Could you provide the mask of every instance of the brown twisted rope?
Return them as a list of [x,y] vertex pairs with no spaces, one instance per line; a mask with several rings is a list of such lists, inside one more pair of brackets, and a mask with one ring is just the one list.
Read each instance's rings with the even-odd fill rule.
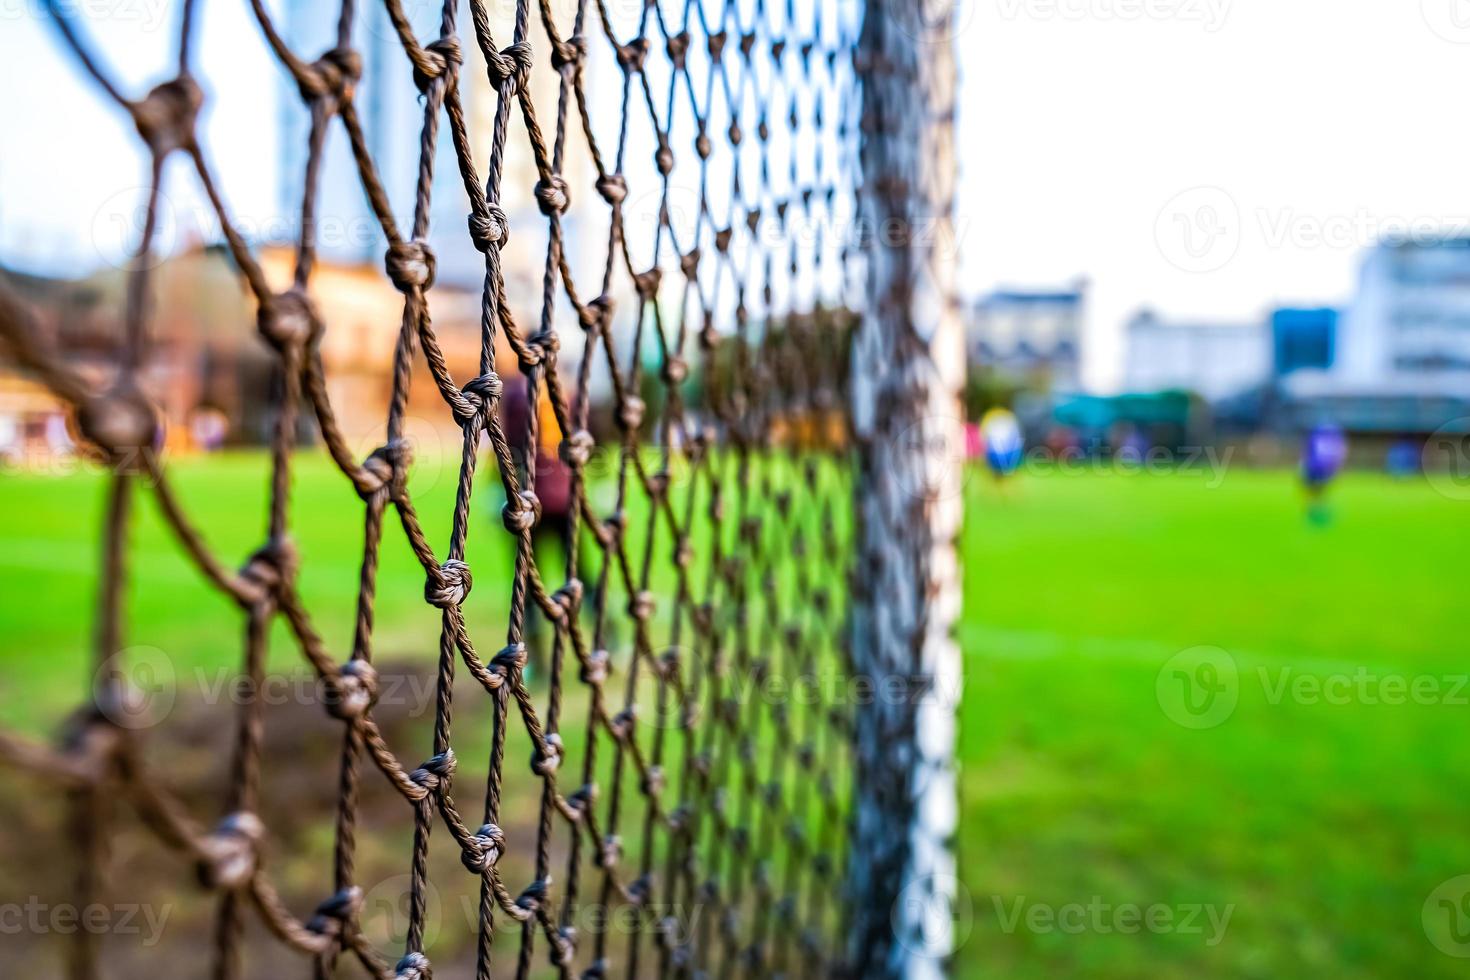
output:
[[[0,292],[0,333],[15,359],[76,409],[81,432],[113,463],[96,622],[97,699],[56,749],[0,734],[0,756],[67,787],[78,832],[81,902],[95,894],[105,842],[91,817],[115,786],[163,842],[190,855],[217,896],[214,976],[241,976],[243,918],[251,912],[326,978],[349,958],[373,977],[430,977],[424,910],[432,830],[442,825],[480,885],[477,978],[513,969],[494,955],[496,924],[520,923],[516,976],[530,975],[539,937],[558,976],[839,974],[849,898],[841,893],[851,732],[848,704],[829,687],[815,704],[761,694],[769,685],[845,677],[845,578],[852,560],[843,368],[859,254],[847,230],[855,210],[856,12],[847,1],[646,0],[633,18],[617,18],[606,0],[516,2],[512,43],[502,49],[482,0],[470,0],[472,31],[496,103],[490,147],[472,147],[460,91],[465,64],[455,0],[445,0],[437,37],[423,43],[397,0],[383,3],[423,101],[419,163],[408,233],[398,228],[354,101],[363,62],[352,46],[355,0],[342,0],[335,46],[313,61],[290,48],[260,0],[250,2],[265,42],[298,87],[311,120],[293,285],[276,293],[234,223],[195,129],[203,97],[192,65],[193,0],[182,3],[177,76],[134,101],[123,93],[76,23],[52,5],[63,40],[106,94],[131,116],[150,155],[152,179],[114,378],[99,391],[39,343],[25,307]],[[151,448],[160,423],[137,378],[147,360],[151,262],[165,158],[187,156],[257,306],[260,337],[276,354],[284,384],[270,445],[271,490],[265,542],[235,572],[203,542]],[[135,485],[152,487],[165,521],[202,574],[244,610],[242,687],[224,818],[205,827],[153,772],[107,699],[128,697],[115,654],[124,647],[128,528]],[[318,194],[327,128],[343,125],[363,189],[387,243],[385,274],[403,295],[384,445],[358,462],[336,423],[317,344],[331,326],[312,298]],[[308,916],[290,910],[263,863],[261,686],[268,628],[279,616],[326,689],[325,710],[343,725],[331,894]],[[425,601],[442,611],[432,746],[422,765],[404,765],[372,717],[377,684],[372,655],[379,554],[390,507],[425,573]],[[301,414],[313,418],[328,452],[365,506],[353,648],[340,664],[316,630],[295,583],[302,557],[291,542],[291,472]],[[462,384],[452,377],[428,311],[437,262],[427,240],[440,119],[445,120],[469,204],[468,237],[485,261],[478,376]],[[410,923],[403,953],[386,957],[365,940],[354,860],[363,765],[377,768],[413,810]],[[408,489],[404,414],[418,355],[463,434],[450,540],[441,558],[423,532]],[[507,383],[494,370],[497,336],[516,353],[531,407],[549,399],[573,501],[561,543],[565,581],[549,592],[536,556],[538,411],[510,433],[499,409]],[[489,775],[481,821],[466,820],[454,798],[453,711],[459,664],[493,702]],[[548,227],[538,324],[525,327],[508,304],[502,255],[518,239],[501,202],[528,193]],[[500,482],[517,558],[509,583],[474,576],[464,559],[477,469],[489,464]],[[594,384],[609,387],[619,436],[611,513],[598,513],[589,493]],[[578,282],[567,252],[566,214],[607,224],[599,280]],[[473,592],[509,587],[505,643],[476,647],[467,614]],[[601,919],[578,935],[579,902],[665,910],[616,943]],[[529,617],[552,630],[544,708],[537,705],[525,677]],[[624,223],[630,193],[656,194],[658,217],[641,266]],[[622,79],[619,117],[607,121],[587,89],[593,55]],[[506,798],[503,779],[512,745],[526,747],[540,802]],[[506,148],[518,131],[534,161],[535,187],[505,187]],[[691,229],[670,215],[674,173],[693,173],[698,202]],[[586,703],[581,767],[564,757],[563,713]],[[531,853],[535,878],[516,892],[497,867],[507,852]],[[554,113],[533,98],[531,71],[544,61],[558,73]],[[70,968],[78,979],[98,975],[93,938],[81,933]],[[535,808],[535,841],[505,831],[509,808]],[[576,187],[562,174],[571,153],[585,152],[595,179]],[[575,326],[586,340],[576,364],[562,367],[559,341]],[[636,118],[652,130],[652,158],[634,164]],[[640,725],[640,689],[655,688],[652,725]],[[637,866],[622,867],[623,838],[637,841]]]

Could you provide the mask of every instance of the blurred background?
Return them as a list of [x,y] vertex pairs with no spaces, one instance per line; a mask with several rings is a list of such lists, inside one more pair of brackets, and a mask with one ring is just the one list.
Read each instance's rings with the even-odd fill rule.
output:
[[[965,488],[961,824],[956,976],[1452,976],[1470,959],[1469,655],[1462,588],[1470,515],[1470,139],[1454,108],[1470,80],[1470,11],[1454,0],[1347,6],[1322,0],[993,0],[960,3],[951,37],[960,62],[958,253],[967,354]],[[84,372],[110,364],[147,172],[128,121],[101,101],[62,51],[39,3],[0,6],[0,59],[27,82],[0,105],[0,277],[35,306],[50,336]],[[279,384],[209,207],[179,164],[171,164],[147,385],[167,416],[165,451],[185,497],[223,554],[243,554],[258,541],[266,491],[263,452]],[[103,474],[77,451],[72,419],[34,380],[0,366],[0,723],[44,735],[83,695]],[[199,43],[208,96],[203,138],[237,217],[269,269],[286,274],[307,118],[242,5],[208,4]],[[383,244],[337,132],[327,160],[316,294],[329,323],[322,356],[344,429],[364,456],[379,443],[400,299],[380,271]],[[238,654],[230,605],[197,580],[153,514],[143,507],[130,612],[137,661],[189,678],[218,678]],[[302,572],[307,605],[336,610],[329,638],[348,636],[360,516],[324,455],[309,451],[296,480],[303,553],[322,555]],[[420,106],[383,11],[367,4],[360,28],[364,125],[397,210],[411,206]],[[464,233],[465,199],[443,140],[433,227],[440,272],[430,305],[455,376],[476,373],[481,260]],[[435,612],[421,604],[421,575],[406,548],[384,556],[379,648],[406,691],[391,731],[425,729]],[[0,902],[61,901],[68,872],[34,856],[61,846],[66,831],[24,777],[0,773],[10,832],[0,833]],[[121,78],[139,87],[163,77],[174,14],[162,0],[75,5]],[[189,800],[216,797],[224,732],[194,685],[180,684],[152,738]],[[331,764],[330,723],[287,686],[273,711],[274,802],[332,797],[309,775]],[[459,432],[423,373],[409,403],[423,516],[434,540],[446,534]],[[409,822],[387,793],[369,805],[363,872],[389,895],[374,940],[390,942]],[[529,194],[505,204],[525,248],[506,251],[510,303],[534,312],[540,293],[543,223]],[[283,888],[310,897],[332,841],[326,824],[282,817]],[[281,0],[268,4],[297,50],[326,49],[334,18],[324,4]],[[156,929],[176,971],[188,976],[208,907],[196,902]],[[156,896],[177,876],[136,835],[118,856],[120,881]],[[108,938],[121,976],[156,972],[150,947],[124,934]],[[489,91],[466,86],[473,142],[484,143],[494,108]],[[0,944],[43,958],[59,937],[9,931],[0,918]],[[606,243],[569,215],[572,262],[598,257]],[[536,174],[514,140],[505,185],[529,190]],[[555,102],[555,74],[539,64],[535,98]],[[271,661],[284,679],[301,675],[283,641]],[[438,14],[422,1],[406,5],[425,34]],[[471,954],[448,911],[444,943]],[[657,224],[656,207],[629,207],[630,220]],[[464,77],[484,78],[469,44]]]

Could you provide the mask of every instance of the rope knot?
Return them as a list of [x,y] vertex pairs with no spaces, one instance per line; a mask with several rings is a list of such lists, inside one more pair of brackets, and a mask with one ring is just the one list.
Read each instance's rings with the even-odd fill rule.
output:
[[618,47],[617,52],[617,61],[624,72],[628,74],[636,74],[643,70],[649,50],[649,42],[647,38],[639,38]]
[[451,748],[435,755],[409,774],[409,780],[429,791],[437,789],[453,777],[456,767],[456,758]]
[[338,104],[349,101],[354,93],[356,84],[361,78],[363,64],[361,56],[355,49],[347,46],[339,46],[325,51],[298,79],[298,87],[304,100],[311,101],[329,99]]
[[529,43],[522,40],[502,50],[497,57],[490,59],[487,68],[491,85],[498,90],[503,99],[525,89],[533,65],[533,52]]
[[503,831],[493,823],[486,823],[466,842],[461,854],[463,865],[472,873],[483,874],[495,866],[502,855],[505,843],[505,837]]
[[580,579],[571,576],[565,584],[552,595],[552,600],[558,607],[563,619],[571,617],[580,607],[584,592],[584,586]]
[[361,77],[363,69],[363,60],[361,54],[355,49],[349,46],[336,46],[323,53],[320,60],[330,64],[337,68],[344,80],[350,83],[356,83]]
[[618,420],[620,427],[626,432],[636,432],[641,425],[645,412],[645,404],[640,397],[633,395],[627,395],[619,407]]
[[598,192],[609,205],[616,206],[622,203],[627,197],[628,189],[625,177],[618,173],[600,175],[595,185]]
[[543,363],[553,363],[556,354],[560,351],[560,344],[559,335],[552,330],[548,329],[540,331],[532,337],[526,346],[526,353],[522,359],[523,365],[530,366]]
[[701,603],[693,608],[691,612],[691,618],[697,630],[702,634],[709,634],[713,624],[713,609],[708,603]]
[[530,369],[542,363],[545,352],[539,344],[533,340],[524,343],[520,346],[517,352],[519,363],[524,373],[529,373]]
[[294,545],[289,538],[276,538],[251,554],[240,571],[239,578],[248,588],[250,604],[270,600],[288,583],[293,579],[299,561]]
[[640,781],[642,792],[647,796],[658,796],[662,791],[665,784],[665,778],[662,768],[656,765],[651,765]]
[[458,38],[452,34],[440,38],[424,46],[420,58],[414,59],[413,80],[421,93],[427,93],[431,85],[440,78],[453,78],[463,60]]
[[515,904],[526,911],[533,913],[539,911],[548,890],[548,882],[542,878],[528,885],[516,900]]
[[533,752],[531,762],[532,771],[539,776],[548,776],[556,772],[561,763],[563,755],[562,741],[558,733],[548,733],[544,737],[542,746],[538,746]]
[[636,707],[631,705],[613,716],[609,723],[609,732],[617,742],[625,742],[632,734],[636,721]]
[[198,870],[202,883],[209,888],[232,891],[242,888],[252,880],[257,867],[259,846],[264,837],[265,828],[258,816],[245,810],[228,815],[222,820],[215,830],[201,841]]
[[661,139],[659,146],[654,156],[656,166],[661,176],[668,177],[674,168],[675,160],[673,150],[666,140]]
[[712,155],[713,149],[712,141],[708,135],[707,131],[701,128],[694,145],[697,153],[701,160],[706,160]]
[[616,305],[615,299],[607,294],[602,294],[592,300],[579,310],[579,318],[585,330],[589,331],[605,329],[611,318]]
[[501,650],[492,658],[489,669],[504,680],[514,681],[527,662],[527,652],[524,643],[517,642],[508,645]]
[[472,212],[468,217],[469,232],[475,248],[482,253],[488,252],[493,247],[502,247],[508,242],[509,226],[505,212],[495,204],[488,204],[484,214]]
[[594,862],[600,869],[612,869],[618,865],[622,851],[621,839],[615,834],[609,834],[603,838],[600,849],[594,857]]
[[360,495],[365,501],[384,488],[399,489],[406,476],[408,467],[412,460],[412,448],[409,442],[401,438],[392,440],[374,450],[365,460],[354,479]]
[[257,313],[257,327],[261,335],[272,347],[281,352],[304,345],[321,331],[321,320],[313,302],[303,289],[294,287],[284,292],[276,294],[260,306]]
[[608,673],[608,667],[610,656],[607,650],[601,649],[594,649],[588,655],[580,670],[580,677],[583,683],[591,685],[598,685],[606,680]]
[[[461,392],[470,409],[470,414],[459,418],[460,424],[468,424],[478,416],[483,419],[483,413],[492,408],[502,395],[503,387],[502,379],[492,370],[469,381],[462,387]],[[456,409],[456,416],[460,414]]]
[[565,925],[558,928],[555,940],[555,946],[551,953],[551,958],[553,965],[564,967],[569,966],[574,960],[576,953],[576,941],[578,933],[574,926]]
[[323,936],[336,937],[342,935],[345,925],[355,919],[362,905],[363,897],[361,889],[355,886],[350,886],[339,891],[319,904],[313,916],[305,925],[309,930]]
[[398,290],[407,294],[430,287],[435,279],[436,263],[434,255],[427,243],[421,240],[394,242],[385,253],[385,265],[388,276]]
[[561,441],[559,448],[559,455],[563,462],[575,469],[586,465],[595,447],[595,439],[587,429],[577,429]]
[[643,874],[628,885],[629,900],[633,904],[641,907],[647,905],[653,894],[653,883],[649,875]]
[[579,70],[587,55],[588,46],[586,37],[580,33],[569,38],[555,42],[552,49],[551,60],[553,67],[560,72],[567,75],[569,68],[573,74]]
[[654,929],[661,947],[671,951],[678,947],[678,937],[680,930],[680,923],[676,916],[662,916],[655,925]]
[[643,300],[649,300],[655,297],[660,286],[662,273],[660,268],[654,267],[637,274],[633,278],[636,291]]
[[669,37],[666,43],[666,50],[674,68],[681,69],[685,67],[686,55],[691,42],[690,34],[686,30]]
[[362,716],[371,706],[376,699],[378,691],[378,673],[371,663],[362,659],[354,659],[347,662],[335,677],[326,682],[324,694],[326,709],[331,716],[343,722]]
[[432,980],[432,971],[430,962],[424,953],[415,951],[407,954],[399,961],[395,968],[395,980]]
[[459,559],[448,559],[429,575],[425,588],[425,599],[429,603],[443,609],[461,606],[472,586],[472,576],[468,565]]
[[87,399],[77,410],[77,425],[84,436],[117,463],[127,462],[134,455],[153,448],[158,438],[160,426],[157,410],[140,390],[126,381],[100,395]]
[[541,212],[548,216],[564,213],[569,205],[569,192],[567,182],[560,174],[553,174],[548,180],[544,179],[537,182],[534,192]]
[[156,157],[162,157],[174,150],[190,145],[194,138],[194,129],[198,113],[203,103],[203,93],[193,79],[185,75],[160,84],[152,89],[142,100],[129,103],[128,107],[138,132]]
[[506,502],[502,509],[502,517],[505,527],[513,534],[524,534],[534,528],[539,522],[541,515],[541,503],[533,490],[527,489],[519,491],[515,498]]
[[589,812],[597,797],[597,788],[595,783],[590,782],[585,784],[571,794],[567,799],[568,806],[574,811],[578,820]]
[[638,622],[647,622],[652,616],[656,607],[656,601],[653,593],[648,590],[640,590],[634,594],[629,603],[628,610],[630,616]]

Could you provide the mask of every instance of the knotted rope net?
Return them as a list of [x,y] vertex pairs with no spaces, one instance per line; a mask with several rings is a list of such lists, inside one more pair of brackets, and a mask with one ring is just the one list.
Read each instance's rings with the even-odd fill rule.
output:
[[[49,12],[80,67],[134,124],[151,161],[147,206],[111,376],[84,376],[39,337],[32,313],[12,295],[0,292],[0,334],[14,359],[75,409],[79,431],[110,464],[95,638],[96,692],[56,746],[3,734],[0,755],[63,786],[75,814],[79,903],[98,897],[106,829],[86,816],[103,793],[129,804],[161,841],[194,861],[217,906],[212,940],[215,977],[249,975],[248,916],[302,956],[302,975],[428,978],[433,969],[424,936],[431,847],[455,849],[479,888],[475,976],[828,975],[845,971],[852,708],[828,681],[849,676],[844,631],[853,539],[846,381],[847,341],[864,290],[856,226],[859,4],[845,0],[544,0],[444,2],[436,37],[418,36],[400,0],[382,1],[423,106],[412,219],[400,226],[364,131],[356,0],[342,0],[335,45],[319,56],[294,49],[262,0],[250,0],[260,35],[310,114],[292,280],[278,289],[235,221],[198,126],[203,97],[193,1],[179,7],[176,76],[142,95],[125,91],[79,20],[54,3]],[[258,313],[259,335],[278,362],[281,394],[270,439],[268,531],[241,566],[212,550],[154,448],[162,422],[142,383],[156,301],[150,286],[166,159],[183,158],[202,189]],[[129,699],[123,617],[135,493],[151,493],[178,544],[209,583],[238,603],[245,630],[234,729],[227,794],[216,813],[192,812],[152,766],[136,731],[115,721]],[[324,146],[339,125],[387,247],[382,268],[403,298],[382,447],[357,459],[338,423],[319,345],[335,326],[312,290]],[[261,785],[267,640],[279,619],[322,685],[322,708],[342,726],[337,800],[331,861],[318,908],[295,908],[273,881]],[[375,719],[374,625],[379,553],[386,535],[402,533],[424,571],[424,600],[441,611],[431,745],[392,745]],[[343,499],[359,498],[363,526],[355,626],[349,650],[329,649],[298,589],[298,568],[314,559],[293,545],[292,460],[323,447],[341,473]],[[437,273],[429,226],[436,157],[447,139],[469,204],[465,234],[484,260],[478,376],[453,377],[429,311]],[[355,863],[361,783],[386,779],[413,816],[404,948],[377,949],[364,933]],[[426,371],[463,434],[449,540],[430,542],[407,484],[412,462],[404,427],[410,381]],[[488,782],[457,787],[454,708],[468,698],[489,699]],[[536,489],[550,466],[560,467],[571,497],[550,572],[532,539],[543,509]],[[517,310],[506,294],[506,253],[545,245],[539,307]],[[470,59],[484,71],[494,124],[477,145],[462,99]],[[470,571],[465,548],[470,533],[510,535],[514,563]],[[621,934],[578,914],[583,904],[660,910]],[[70,964],[73,977],[100,975],[95,937],[79,933]],[[505,160],[517,143],[533,165],[535,184],[511,186]],[[532,621],[547,655],[538,680],[526,677]],[[514,227],[512,202],[534,201],[538,227]],[[497,373],[497,344],[509,345],[522,378]],[[504,499],[500,522],[487,528],[476,501]],[[475,598],[497,590],[509,618],[492,617]],[[510,855],[531,869],[529,882],[502,873]],[[530,83],[542,63],[557,79],[545,93]],[[506,790],[512,771],[529,772],[531,791]],[[554,418],[556,455],[537,454]],[[507,410],[513,384],[527,410]],[[613,435],[595,440],[599,412]],[[588,476],[596,454],[615,462]]]

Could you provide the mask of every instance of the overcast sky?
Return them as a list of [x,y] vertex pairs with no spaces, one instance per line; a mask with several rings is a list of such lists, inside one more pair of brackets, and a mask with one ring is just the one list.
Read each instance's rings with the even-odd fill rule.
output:
[[962,252],[967,284],[1042,286],[1085,274],[1092,283],[1089,336],[1102,364],[1089,381],[1111,381],[1118,326],[1141,304],[1169,317],[1217,321],[1257,318],[1276,303],[1336,304],[1352,295],[1362,249],[1386,229],[1466,228],[1470,219],[1470,132],[1459,106],[1470,85],[1470,0],[986,0],[966,5],[957,33],[962,73],[961,188]]
[[[1184,320],[1230,321],[1260,318],[1274,303],[1337,304],[1351,296],[1362,249],[1385,231],[1470,228],[1470,129],[1462,109],[1470,84],[1470,0],[965,0],[954,30],[962,76],[960,234],[964,290],[970,295],[995,286],[1056,287],[1085,275],[1091,284],[1088,337],[1094,356],[1088,381],[1105,387],[1115,376],[1119,327],[1141,305]],[[0,64],[6,64],[9,96],[0,106],[0,262],[45,268],[99,260],[129,227],[129,209],[144,175],[130,124],[84,83],[39,15],[40,0],[0,0]],[[274,99],[279,77],[242,2],[204,2],[200,57],[209,67],[209,149],[237,212],[248,222],[274,215],[277,150]],[[172,5],[159,0],[70,0],[72,8],[108,13],[92,25],[100,47],[121,75],[140,81],[160,77],[169,56]],[[189,181],[175,180],[176,210],[199,211]]]

